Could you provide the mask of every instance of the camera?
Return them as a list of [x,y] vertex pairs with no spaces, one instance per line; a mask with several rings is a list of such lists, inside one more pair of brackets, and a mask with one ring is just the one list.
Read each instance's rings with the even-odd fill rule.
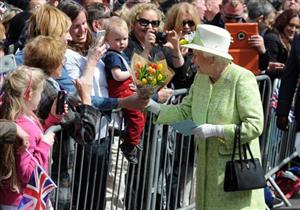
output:
[[164,32],[155,32],[156,39],[156,43],[159,45],[162,45],[166,43],[167,41],[167,34]]
[[64,112],[64,104],[66,103],[67,99],[67,91],[63,90],[60,90],[58,93],[57,99],[56,110],[56,114],[59,115],[63,114]]

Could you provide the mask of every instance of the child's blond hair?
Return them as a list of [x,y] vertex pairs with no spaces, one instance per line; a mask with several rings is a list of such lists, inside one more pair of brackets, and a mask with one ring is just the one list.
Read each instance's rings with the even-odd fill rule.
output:
[[106,35],[110,35],[108,34],[112,32],[116,32],[121,28],[125,28],[128,32],[128,27],[126,21],[123,19],[117,16],[113,16],[111,17],[110,17],[104,26],[104,27],[106,31]]
[[[43,88],[44,82],[45,77],[43,72],[39,69],[26,66],[20,66],[14,71],[8,74],[5,80],[3,88],[4,92],[2,98],[2,104],[0,107],[0,118],[15,121],[18,115],[24,114],[36,116],[32,112],[32,110],[28,110],[24,99],[26,98],[30,91],[34,92]],[[17,146],[10,144],[5,144],[0,147],[0,186],[4,185],[15,191],[19,191],[20,183],[18,179],[16,167],[16,152]]]

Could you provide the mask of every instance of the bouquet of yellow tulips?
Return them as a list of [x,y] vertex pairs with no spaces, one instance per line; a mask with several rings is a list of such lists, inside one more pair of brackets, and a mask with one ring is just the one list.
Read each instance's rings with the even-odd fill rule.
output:
[[131,65],[131,75],[135,84],[137,88],[137,92],[140,97],[146,99],[151,97],[153,93],[157,91],[164,86],[169,83],[172,78],[174,74],[173,70],[169,69],[167,65],[166,60],[161,60],[155,63],[153,63],[149,61],[141,56],[134,54],[132,58]]

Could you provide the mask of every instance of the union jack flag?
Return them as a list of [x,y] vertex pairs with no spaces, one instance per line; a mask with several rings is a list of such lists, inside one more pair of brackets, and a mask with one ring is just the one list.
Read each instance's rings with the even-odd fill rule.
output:
[[24,189],[23,190],[23,197],[19,205],[18,209],[21,210],[45,210],[47,206],[48,196],[48,195],[56,186],[54,182],[40,165],[36,164],[36,166],[32,174],[28,183]]

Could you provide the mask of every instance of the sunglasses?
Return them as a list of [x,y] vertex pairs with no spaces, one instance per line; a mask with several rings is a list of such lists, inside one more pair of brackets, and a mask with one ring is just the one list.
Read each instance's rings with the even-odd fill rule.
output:
[[240,22],[243,20],[243,17],[239,16],[234,16],[224,15],[225,19],[229,21]]
[[192,20],[183,20],[182,22],[182,26],[189,25],[187,26],[191,27],[195,26],[195,22]]
[[159,27],[160,23],[160,22],[159,20],[155,20],[151,21],[143,18],[139,18],[138,20],[137,18],[137,21],[141,26],[146,27],[150,24],[153,26],[151,27]]

